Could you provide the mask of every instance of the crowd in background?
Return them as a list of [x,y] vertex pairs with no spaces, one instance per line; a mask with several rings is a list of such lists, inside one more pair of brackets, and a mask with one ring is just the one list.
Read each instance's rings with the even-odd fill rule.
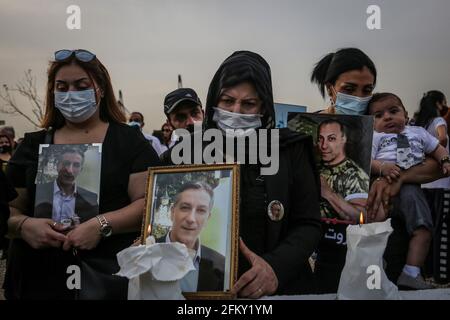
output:
[[[170,149],[181,139],[174,133],[174,129],[187,129],[192,132],[195,124],[203,124],[203,129],[218,128],[226,135],[226,129],[274,129],[275,117],[270,66],[260,55],[247,51],[235,52],[222,63],[211,81],[205,106],[192,88],[180,88],[168,93],[160,107],[166,118],[161,127],[149,134],[142,112],[134,111],[127,115],[115,99],[108,71],[94,54],[84,50],[60,50],[55,53],[55,60],[50,64],[45,113],[41,131],[27,134],[17,141],[12,126],[0,129],[1,199],[1,246],[4,258],[8,257],[5,291],[7,299],[77,298],[64,286],[65,266],[75,262],[68,248],[76,248],[83,257],[101,257],[111,266],[101,272],[112,274],[118,270],[115,253],[132,244],[138,233],[143,210],[146,169],[153,166],[170,165]],[[330,114],[373,115],[375,123],[375,132],[369,193],[349,200],[347,187],[333,193],[326,187],[333,177],[323,178],[324,171],[343,172],[335,169],[344,162],[328,160],[323,167],[317,168],[313,157],[312,137],[295,133],[286,128],[280,129],[280,161],[285,164],[276,175],[264,177],[259,174],[260,164],[241,166],[241,209],[239,280],[232,290],[241,297],[258,298],[267,295],[336,292],[345,257],[345,248],[341,250],[323,242],[324,217],[320,215],[320,208],[324,202],[351,222],[356,220],[361,207],[366,208],[370,222],[392,218],[395,231],[385,251],[390,270],[387,275],[402,288],[428,289],[434,286],[422,276],[444,283],[450,282],[440,263],[443,254],[447,255],[449,247],[439,239],[449,220],[450,160],[448,153],[448,138],[450,115],[445,94],[435,90],[425,92],[418,104],[418,111],[410,118],[400,97],[390,92],[374,94],[378,71],[371,59],[359,49],[347,48],[328,54],[315,65],[311,79],[330,103],[320,112]],[[33,216],[38,145],[43,143],[66,144],[103,142],[99,216],[86,217],[77,228],[66,234],[60,233],[51,215],[46,219]],[[275,200],[284,206],[284,219],[275,221],[266,215],[267,205]],[[122,284],[116,282],[117,293],[113,290],[99,298],[126,298]],[[345,130],[338,124],[328,123],[328,129],[338,130],[337,139],[345,138]],[[310,256],[316,259],[315,270],[311,269]],[[114,234],[101,233],[111,226]],[[38,279],[32,276],[37,272],[43,276]],[[399,153],[408,155],[399,160]]]

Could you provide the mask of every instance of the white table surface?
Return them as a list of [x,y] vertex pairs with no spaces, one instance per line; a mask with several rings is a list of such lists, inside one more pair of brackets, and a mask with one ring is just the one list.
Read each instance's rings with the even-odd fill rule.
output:
[[[400,291],[401,296],[405,300],[450,300],[450,287],[445,289],[418,290],[414,291]],[[336,300],[336,294],[323,294],[321,295],[301,295],[281,296],[277,296],[265,297],[260,300]]]

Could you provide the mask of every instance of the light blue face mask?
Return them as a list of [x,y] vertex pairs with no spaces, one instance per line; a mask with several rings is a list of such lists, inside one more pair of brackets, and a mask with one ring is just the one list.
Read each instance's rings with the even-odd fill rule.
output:
[[262,125],[261,119],[263,115],[257,114],[244,114],[231,112],[218,108],[213,107],[214,110],[213,121],[216,122],[217,127],[223,131],[226,135],[239,136],[243,136],[247,135],[252,132],[256,129],[261,127]]
[[337,114],[356,115],[364,115],[366,112],[368,104],[372,96],[362,98],[355,96],[350,95],[337,92],[336,97],[335,108]]
[[97,106],[94,89],[87,89],[89,90],[76,91],[58,92],[54,92],[55,98],[55,107],[60,110],[66,120],[76,123],[80,123],[90,118],[97,110]]
[[133,126],[138,127],[142,132],[141,124],[139,122],[135,121],[132,121],[128,123],[129,126]]

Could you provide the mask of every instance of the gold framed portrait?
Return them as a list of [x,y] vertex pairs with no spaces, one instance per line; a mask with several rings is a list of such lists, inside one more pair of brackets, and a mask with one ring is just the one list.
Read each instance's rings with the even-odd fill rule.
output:
[[178,242],[186,245],[192,257],[195,269],[187,274],[180,282],[181,288],[184,296],[189,299],[230,299],[234,297],[230,292],[237,279],[238,240],[239,224],[238,220],[239,200],[239,164],[214,164],[212,165],[190,165],[167,167],[157,167],[149,168],[146,189],[145,212],[142,225],[141,240],[143,245],[149,236],[154,236],[156,243]]

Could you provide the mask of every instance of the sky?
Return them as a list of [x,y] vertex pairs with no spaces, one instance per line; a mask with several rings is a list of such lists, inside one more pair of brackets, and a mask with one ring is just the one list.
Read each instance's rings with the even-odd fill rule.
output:
[[[84,48],[96,54],[109,70],[116,94],[122,89],[127,110],[143,112],[146,124],[144,131],[151,133],[153,129],[159,129],[165,120],[163,101],[166,94],[177,88],[177,75],[182,74],[183,86],[195,89],[204,104],[211,79],[222,61],[236,50],[250,50],[261,54],[271,66],[275,102],[306,105],[309,112],[323,109],[326,103],[315,86],[309,80],[313,66],[321,57],[340,48],[352,46],[360,48],[372,58],[378,71],[377,91],[390,91],[399,95],[411,115],[415,111],[424,92],[433,89],[440,90],[450,97],[450,0],[444,0],[202,0],[90,0],[0,0],[0,83],[10,87],[23,78],[24,70],[31,69],[36,77],[38,92],[44,97],[48,63],[57,49]],[[15,127],[19,138],[24,132],[37,130],[19,116],[0,114],[0,119]],[[65,24],[70,15],[65,12],[69,5],[78,5],[81,10],[81,30],[69,30]],[[366,12],[369,5],[379,5],[381,12],[381,30],[368,30],[366,23],[369,16]],[[18,98],[20,105],[31,115],[27,102]]]

